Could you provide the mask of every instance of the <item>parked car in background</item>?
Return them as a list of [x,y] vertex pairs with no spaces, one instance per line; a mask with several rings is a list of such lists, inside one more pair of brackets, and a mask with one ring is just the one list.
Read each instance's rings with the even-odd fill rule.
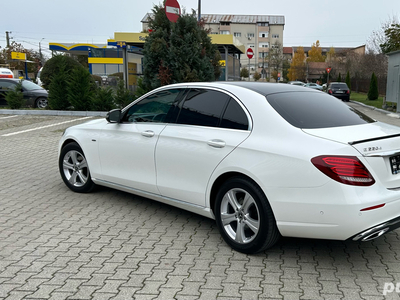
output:
[[305,84],[305,87],[307,87],[318,90],[322,91],[323,89],[324,88],[320,85],[316,83],[309,83]]
[[0,68],[0,78],[14,78],[14,74],[13,73],[10,69],[6,68]]
[[305,83],[300,81],[289,81],[288,84],[300,86],[305,86]]
[[346,83],[340,82],[332,82],[328,85],[327,90],[328,94],[345,101],[349,101],[350,99],[350,90],[347,85]]
[[48,103],[48,92],[36,84],[28,80],[23,80],[11,78],[0,78],[0,106],[6,106],[7,104],[5,97],[6,93],[11,90],[14,90],[19,82],[22,81],[22,91],[25,101],[25,105],[31,107],[39,108],[43,109],[47,107]]
[[[58,164],[61,177],[68,188],[75,192],[89,192],[97,185],[118,189],[165,203],[214,219],[223,238],[233,249],[246,253],[255,253],[273,246],[280,236],[342,240],[367,241],[377,238],[400,226],[400,127],[377,122],[325,93],[288,84],[245,82],[216,82],[212,83],[184,83],[164,86],[148,93],[124,108],[110,111],[106,117],[68,128],[63,134],[59,143]],[[66,198],[77,196],[65,192]]]

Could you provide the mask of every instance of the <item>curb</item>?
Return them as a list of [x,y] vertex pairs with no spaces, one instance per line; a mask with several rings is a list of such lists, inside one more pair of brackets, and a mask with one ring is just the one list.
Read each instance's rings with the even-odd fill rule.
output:
[[399,118],[400,120],[400,114],[384,110],[385,109],[381,109],[371,106],[367,105],[363,103],[351,100],[349,101],[352,103],[357,104],[364,107],[383,113],[389,116],[390,117]]
[[98,111],[70,111],[48,110],[22,110],[4,109],[0,109],[0,115],[2,114],[13,115],[35,115],[56,116],[84,116],[101,117],[105,117],[108,112]]

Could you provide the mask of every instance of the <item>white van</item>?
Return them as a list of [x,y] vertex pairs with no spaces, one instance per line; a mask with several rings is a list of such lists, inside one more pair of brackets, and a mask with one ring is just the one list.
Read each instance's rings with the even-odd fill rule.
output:
[[0,68],[0,78],[14,78],[13,72],[10,69],[6,68]]

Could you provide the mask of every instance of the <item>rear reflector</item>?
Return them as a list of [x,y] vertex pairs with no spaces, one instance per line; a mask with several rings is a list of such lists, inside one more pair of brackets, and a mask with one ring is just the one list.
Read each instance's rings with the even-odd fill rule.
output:
[[362,209],[359,211],[365,211],[372,210],[383,207],[384,205],[385,207],[385,203],[383,204],[381,204],[377,205]]
[[350,185],[361,186],[370,186],[376,183],[374,179],[367,169],[357,157],[353,156],[319,156],[311,159],[311,162],[322,172],[326,175],[334,180],[344,184]]

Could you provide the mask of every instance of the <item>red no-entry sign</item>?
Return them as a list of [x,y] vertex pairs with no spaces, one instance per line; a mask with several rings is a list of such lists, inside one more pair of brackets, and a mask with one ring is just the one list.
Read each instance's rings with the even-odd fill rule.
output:
[[176,22],[179,17],[181,12],[180,10],[180,6],[177,0],[167,0],[165,3],[165,10],[167,18],[172,22]]
[[247,56],[249,59],[253,58],[254,54],[253,50],[250,48],[248,48],[246,52]]

